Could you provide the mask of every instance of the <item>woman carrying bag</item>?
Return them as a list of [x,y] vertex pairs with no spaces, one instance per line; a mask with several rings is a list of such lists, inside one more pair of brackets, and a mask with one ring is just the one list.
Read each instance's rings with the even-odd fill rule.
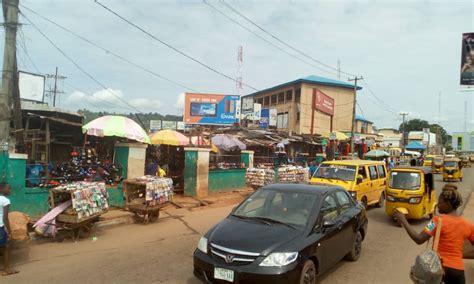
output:
[[464,240],[474,241],[474,234],[471,223],[463,217],[457,215],[456,209],[462,205],[462,198],[455,185],[447,184],[443,188],[438,200],[438,211],[441,216],[435,216],[419,234],[407,221],[404,214],[398,211],[394,213],[394,217],[398,219],[401,224],[406,230],[410,238],[418,244],[422,244],[428,241],[432,237],[436,235],[438,227],[442,227],[438,235],[439,239],[434,242],[438,242],[437,249],[435,248],[440,258],[444,270],[443,283],[450,284],[465,284],[463,254]]

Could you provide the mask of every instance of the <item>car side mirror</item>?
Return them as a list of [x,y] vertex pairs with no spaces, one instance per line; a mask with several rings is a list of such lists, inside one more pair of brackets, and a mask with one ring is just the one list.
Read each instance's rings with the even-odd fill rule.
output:
[[335,226],[336,224],[335,220],[323,220],[323,228],[329,228]]

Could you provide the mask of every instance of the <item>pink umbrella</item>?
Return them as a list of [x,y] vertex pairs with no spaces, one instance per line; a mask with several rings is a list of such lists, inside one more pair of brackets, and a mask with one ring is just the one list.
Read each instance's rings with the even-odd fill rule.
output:
[[150,143],[150,140],[145,130],[138,125],[137,123],[130,119],[122,116],[104,116],[96,119],[88,123],[82,127],[83,133],[89,135],[101,137],[108,136],[113,136],[126,138],[134,140],[145,143]]

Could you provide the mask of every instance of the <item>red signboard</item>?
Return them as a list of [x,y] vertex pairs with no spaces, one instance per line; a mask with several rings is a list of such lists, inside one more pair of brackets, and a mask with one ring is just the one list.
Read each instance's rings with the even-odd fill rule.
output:
[[314,103],[314,109],[315,109],[331,116],[335,115],[334,114],[334,99],[325,94],[321,91],[317,89],[313,89],[313,95],[315,96]]

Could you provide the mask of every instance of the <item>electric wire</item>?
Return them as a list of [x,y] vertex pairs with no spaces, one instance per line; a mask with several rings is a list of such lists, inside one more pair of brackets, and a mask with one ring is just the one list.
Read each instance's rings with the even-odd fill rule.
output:
[[[170,44],[152,34],[145,29],[124,17],[110,8],[100,2],[95,0],[95,4],[96,3],[101,6],[105,9],[128,24],[134,27],[151,38],[160,43],[171,49],[181,55],[198,64],[211,71],[215,73],[236,83],[241,83],[236,79],[230,76],[191,56]],[[252,86],[245,83],[241,84],[255,91],[259,91],[258,89]]]
[[223,16],[232,22],[236,24],[265,42],[269,44],[275,48],[296,59],[304,63],[321,71],[326,72],[327,72],[333,75],[338,76],[338,74],[330,72],[318,66],[308,62],[301,58],[291,53],[270,41],[253,31],[225,13],[207,1],[206,0],[202,0],[203,4],[204,3]]
[[53,47],[57,50],[67,59],[78,69],[84,74],[98,85],[121,101],[131,109],[139,113],[141,113],[141,111],[136,108],[125,100],[113,92],[89,73],[83,68],[73,59],[68,55],[58,46],[45,34],[44,34],[38,26],[28,18],[25,14],[20,12],[23,17],[46,39]]
[[284,45],[303,56],[321,65],[333,70],[349,76],[355,76],[354,74],[348,73],[331,66],[320,61],[307,54],[304,52],[289,44],[272,33],[268,31],[256,23],[248,17],[246,16],[224,0],[220,0],[221,4],[222,3],[231,10],[235,13],[243,18],[250,23],[255,26],[263,32],[270,36],[279,42]]
[[80,35],[50,19],[27,7],[24,5],[20,4],[21,7],[36,15],[46,21],[65,31],[74,36],[103,51],[107,54],[111,55],[121,60],[142,70],[154,76],[178,86],[194,92],[200,92],[196,90],[185,85],[170,79],[164,76],[159,74],[148,68],[138,64],[102,46],[88,39],[81,35]]

